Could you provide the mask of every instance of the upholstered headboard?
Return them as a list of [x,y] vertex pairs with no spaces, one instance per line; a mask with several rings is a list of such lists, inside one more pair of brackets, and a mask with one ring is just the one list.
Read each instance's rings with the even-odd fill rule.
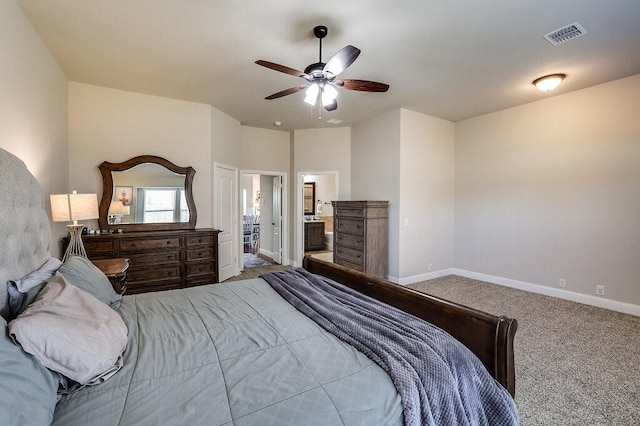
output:
[[5,150],[0,149],[0,314],[7,319],[8,314],[6,281],[19,279],[43,265],[50,256],[49,252],[51,235],[50,230],[50,223],[44,207],[44,198],[38,183],[22,161]]

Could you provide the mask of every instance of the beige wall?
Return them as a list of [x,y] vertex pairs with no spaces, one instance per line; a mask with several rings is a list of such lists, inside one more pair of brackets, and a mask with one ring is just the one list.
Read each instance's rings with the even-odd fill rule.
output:
[[239,168],[241,163],[241,126],[239,121],[213,107],[210,107],[211,117],[211,146],[212,162],[217,162],[225,165]]
[[[37,179],[44,193],[45,208],[50,216],[49,193],[63,193],[69,191],[68,178],[68,158],[67,79],[18,6],[12,1],[1,1],[0,6],[0,125],[0,147],[21,158]],[[59,240],[68,232],[64,223],[53,223],[51,252],[55,257],[60,255]]]
[[160,156],[180,166],[192,166],[196,171],[193,188],[198,214],[197,227],[212,227],[212,213],[211,122],[211,107],[207,105],[117,90],[73,82],[69,82],[69,160],[74,166],[70,168],[70,185],[79,192],[97,192],[100,198],[102,193],[102,180],[97,167],[102,161],[121,162],[135,156],[147,154]]
[[352,199],[385,200],[390,201],[389,216],[389,279],[404,284],[431,278],[437,272],[453,267],[454,197],[454,123],[400,108],[353,127],[352,154]]
[[241,168],[245,170],[286,172],[290,171],[290,161],[289,153],[290,147],[289,132],[251,127],[245,126],[241,126]]
[[400,162],[399,172],[400,176],[399,241],[399,283],[428,279],[430,273],[454,267],[454,179],[455,175],[454,148],[454,123],[426,115],[401,109]]
[[302,241],[302,182],[297,181],[299,173],[332,171],[338,173],[337,185],[338,199],[343,200],[349,200],[351,193],[351,127],[335,127],[318,129],[296,130],[293,134],[293,166],[292,186],[293,194],[290,198],[293,208],[292,213],[294,220],[290,221],[294,230],[293,235],[293,243],[292,257],[295,262],[301,262],[301,255],[303,250]]
[[460,269],[557,288],[560,277],[566,280],[566,290],[595,296],[595,285],[605,285],[605,298],[640,305],[640,172],[640,74],[620,80],[456,123],[455,265]]
[[389,201],[389,274],[390,278],[396,281],[400,275],[399,257],[400,245],[400,230],[399,225],[400,203],[400,110],[394,110],[357,125],[353,127],[352,134],[351,170],[352,174],[352,197],[346,200],[384,200]]

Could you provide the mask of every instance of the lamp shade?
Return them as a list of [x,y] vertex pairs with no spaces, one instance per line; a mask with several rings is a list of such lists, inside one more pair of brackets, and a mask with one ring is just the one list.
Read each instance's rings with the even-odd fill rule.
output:
[[72,221],[76,222],[79,220],[98,219],[98,206],[96,194],[77,194],[75,191],[71,194],[51,194],[50,197],[53,222]]
[[110,203],[109,212],[110,215],[129,215],[130,213],[130,208],[129,206],[125,206],[120,200],[117,200]]

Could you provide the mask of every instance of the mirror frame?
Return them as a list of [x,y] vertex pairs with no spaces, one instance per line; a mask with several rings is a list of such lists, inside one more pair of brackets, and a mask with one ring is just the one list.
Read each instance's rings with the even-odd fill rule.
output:
[[[161,157],[150,155],[140,155],[120,163],[113,163],[105,161],[98,166],[103,179],[103,189],[102,198],[99,207],[99,217],[98,221],[101,230],[114,230],[121,229],[125,232],[132,231],[184,230],[189,229],[195,229],[197,218],[197,213],[192,191],[193,179],[196,171],[191,167],[181,167]],[[113,224],[108,224],[108,213],[113,194],[114,189],[112,172],[128,170],[136,166],[145,163],[151,163],[160,165],[177,174],[185,175],[185,196],[189,213],[189,222],[159,223],[147,223]]]
[[[305,182],[303,185],[303,215],[315,215],[315,205],[316,201],[315,190],[315,182]],[[307,189],[311,189],[311,206],[308,211],[306,203],[307,202],[306,198],[306,194]]]

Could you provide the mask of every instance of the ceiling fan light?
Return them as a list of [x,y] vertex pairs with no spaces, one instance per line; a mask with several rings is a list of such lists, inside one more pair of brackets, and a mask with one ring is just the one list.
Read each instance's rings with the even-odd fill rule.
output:
[[562,81],[566,76],[565,74],[554,74],[550,75],[544,76],[533,81],[532,84],[536,86],[539,90],[544,91],[549,91],[555,89]]
[[304,102],[309,104],[310,105],[315,105],[319,91],[319,87],[317,84],[313,84],[309,86],[309,87],[306,91],[306,95],[304,101]]
[[327,106],[333,103],[337,97],[338,96],[338,92],[337,91],[333,86],[329,85],[325,85],[322,89],[322,102],[323,106]]

